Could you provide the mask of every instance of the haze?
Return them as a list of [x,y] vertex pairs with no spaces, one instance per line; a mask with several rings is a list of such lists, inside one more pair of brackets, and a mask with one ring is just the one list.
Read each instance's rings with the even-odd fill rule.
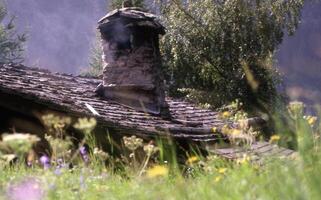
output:
[[[27,45],[26,59],[25,64],[29,66],[34,66],[49,69],[53,71],[78,74],[82,69],[88,66],[88,59],[90,52],[90,48],[95,39],[96,24],[99,18],[106,14],[107,8],[107,0],[102,0],[7,0],[6,2],[10,14],[17,16],[17,24],[20,30],[27,30],[29,34],[29,39]],[[307,101],[314,101],[321,102],[321,11],[321,2],[312,4],[310,3],[305,6],[302,15],[302,22],[296,34],[292,37],[287,37],[280,47],[277,57],[280,70],[284,75],[287,93],[294,99],[302,98]]]

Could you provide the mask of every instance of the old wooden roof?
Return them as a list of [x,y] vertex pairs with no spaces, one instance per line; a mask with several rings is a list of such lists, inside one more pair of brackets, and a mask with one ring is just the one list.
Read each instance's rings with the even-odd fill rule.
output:
[[[225,125],[232,127],[238,126],[228,121],[222,121],[219,117],[218,112],[199,108],[191,103],[177,99],[167,98],[172,119],[165,119],[161,117],[138,111],[101,98],[96,95],[94,91],[96,87],[101,81],[100,79],[87,78],[65,74],[53,73],[42,69],[30,68],[23,66],[4,65],[0,67],[0,97],[4,94],[26,101],[30,101],[54,111],[62,112],[77,117],[95,117],[100,125],[112,127],[121,132],[125,133],[135,134],[139,136],[150,138],[157,136],[171,137],[177,139],[183,139],[189,141],[207,141],[211,143],[222,139],[227,140],[226,136],[220,132],[221,128]],[[268,156],[283,156],[287,157],[295,152],[264,142],[255,142],[247,148],[233,146],[213,149],[213,145],[209,146],[209,151],[222,156],[228,159],[236,159],[241,157],[245,153],[255,156],[259,159]],[[0,102],[0,106],[13,106],[10,108],[23,111],[25,105],[18,105],[11,102],[6,102],[6,99],[0,98]],[[214,132],[212,127],[216,127]]]
[[[87,78],[65,74],[53,73],[46,70],[30,68],[23,66],[4,65],[0,67],[0,94],[3,93],[19,97],[47,107],[51,109],[68,113],[77,116],[89,117],[93,116],[102,124],[122,130],[136,131],[138,135],[150,136],[171,134],[169,135],[174,138],[183,138],[198,141],[214,141],[225,137],[218,132],[226,123],[233,127],[233,123],[220,120],[217,112],[200,108],[188,102],[176,99],[167,98],[172,119],[165,119],[161,117],[138,111],[101,98],[96,95],[94,91],[96,87],[101,81],[100,79]],[[217,127],[216,132],[212,132],[212,127]],[[7,102],[2,102],[0,97],[0,105]],[[98,113],[93,112],[91,107]]]

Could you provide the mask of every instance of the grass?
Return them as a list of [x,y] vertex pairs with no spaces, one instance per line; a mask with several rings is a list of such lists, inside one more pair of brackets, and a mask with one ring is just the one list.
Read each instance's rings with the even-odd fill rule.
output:
[[[171,174],[152,178],[146,176],[142,177],[132,176],[128,178],[113,174],[107,170],[96,168],[79,168],[75,169],[71,172],[67,170],[58,175],[52,170],[45,171],[40,169],[8,169],[0,172],[0,182],[2,197],[6,200],[6,193],[9,187],[21,183],[22,180],[31,182],[34,180],[40,181],[34,190],[43,190],[47,199],[153,199],[320,199],[321,193],[319,189],[321,181],[320,162],[313,166],[302,166],[299,161],[273,160],[263,167],[256,167],[249,164],[233,165],[226,169],[225,173],[220,173],[219,170],[211,173],[198,171],[193,173],[193,177],[184,177],[179,174]],[[206,167],[212,167],[215,169],[213,164]]]
[[[292,199],[321,199],[321,159],[319,129],[317,121],[304,117],[299,107],[293,107],[291,115],[293,127],[295,131],[297,147],[297,154],[290,158],[281,158],[271,157],[266,159],[263,164],[252,163],[248,157],[232,162],[212,155],[205,158],[195,157],[190,157],[185,165],[180,165],[169,162],[161,162],[157,156],[162,150],[146,151],[144,162],[134,164],[133,156],[128,157],[121,172],[117,172],[114,167],[102,165],[97,155],[90,153],[91,163],[81,162],[80,156],[75,161],[75,166],[71,169],[61,166],[58,170],[58,165],[52,164],[51,168],[44,170],[39,164],[28,168],[21,164],[4,167],[0,172],[0,199],[19,199],[19,194],[26,199],[26,195],[48,199]],[[127,138],[126,140],[135,156],[137,150],[143,145],[138,138]],[[145,171],[143,166],[146,161],[146,156],[150,159]]]

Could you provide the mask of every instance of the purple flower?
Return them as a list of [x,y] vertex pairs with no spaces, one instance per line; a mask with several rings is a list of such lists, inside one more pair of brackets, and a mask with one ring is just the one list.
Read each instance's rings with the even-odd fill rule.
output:
[[61,169],[60,168],[56,168],[54,172],[54,174],[58,176],[61,175]]
[[33,164],[32,161],[27,161],[27,167],[32,167]]
[[79,151],[82,158],[86,165],[87,164],[89,163],[89,156],[87,151],[85,147],[86,146],[83,146],[79,148]]
[[57,168],[60,169],[65,167],[65,164],[63,159],[62,158],[58,158],[56,162],[57,164]]
[[44,199],[45,192],[41,188],[41,183],[35,179],[26,179],[17,184],[9,186],[7,190],[7,195],[8,199],[13,200],[23,200],[27,199],[38,200]]
[[50,158],[48,156],[44,155],[42,156],[41,156],[39,160],[42,165],[43,165],[44,169],[49,169],[50,167]]

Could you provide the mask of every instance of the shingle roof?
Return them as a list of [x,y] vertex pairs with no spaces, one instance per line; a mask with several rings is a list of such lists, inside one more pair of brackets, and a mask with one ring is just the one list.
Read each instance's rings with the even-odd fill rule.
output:
[[[232,127],[238,126],[231,122],[219,120],[218,112],[199,108],[191,103],[177,99],[167,98],[172,119],[164,119],[158,116],[153,115],[135,110],[101,98],[97,96],[94,91],[96,87],[101,81],[100,79],[87,78],[65,74],[53,73],[42,69],[30,68],[23,66],[4,65],[0,67],[0,94],[7,94],[34,102],[55,111],[67,112],[71,115],[79,117],[95,117],[100,125],[116,128],[124,133],[128,130],[131,134],[151,138],[157,136],[163,136],[193,141],[209,141],[211,142],[228,138],[218,131],[225,125]],[[276,146],[265,142],[255,142],[248,147],[242,147],[234,146],[218,148],[214,145],[209,146],[208,151],[222,156],[228,159],[236,159],[241,158],[245,153],[255,158],[255,161],[260,161],[262,158],[270,156],[280,156],[287,157],[294,155],[294,151]],[[92,107],[100,115],[95,115],[91,110]],[[0,105],[5,102],[0,97]],[[213,127],[216,127],[217,132],[213,133]]]
[[[191,103],[177,99],[167,98],[172,119],[165,119],[161,117],[138,111],[101,98],[96,95],[94,91],[96,87],[102,80],[91,78],[87,78],[65,74],[53,73],[46,70],[31,68],[23,66],[4,65],[0,67],[0,94],[4,93],[17,96],[27,100],[30,100],[53,110],[66,112],[76,116],[89,117],[94,116],[98,121],[101,124],[123,130],[130,130],[135,132],[139,135],[147,136],[164,135],[169,135],[174,138],[181,138],[196,141],[214,141],[218,139],[225,138],[219,131],[213,133],[211,128],[216,127],[218,131],[227,123],[230,127],[235,125],[231,122],[222,121],[219,117],[218,112],[199,108]],[[91,107],[98,112],[99,116],[90,111]]]

